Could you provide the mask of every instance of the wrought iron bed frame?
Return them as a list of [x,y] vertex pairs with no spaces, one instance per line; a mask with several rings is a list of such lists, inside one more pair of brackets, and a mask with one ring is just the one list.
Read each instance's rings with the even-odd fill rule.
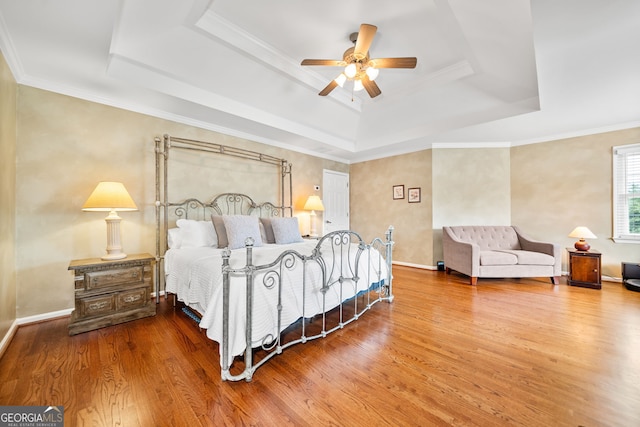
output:
[[[290,346],[323,337],[346,326],[381,301],[393,302],[392,277],[393,226],[389,226],[384,239],[376,238],[367,245],[358,233],[348,230],[331,232],[319,239],[310,256],[292,250],[283,251],[270,263],[256,266],[253,260],[254,242],[250,238],[245,242],[246,262],[242,268],[230,268],[231,251],[227,248],[223,252],[222,270],[223,280],[223,334],[221,346],[221,376],[223,380],[251,380],[255,371],[270,359]],[[156,301],[159,302],[160,285],[167,297],[163,263],[167,245],[167,235],[170,213],[176,218],[195,219],[208,219],[211,213],[253,215],[270,217],[292,215],[291,194],[291,165],[284,160],[209,143],[165,136],[163,144],[156,137],[156,250]],[[169,152],[170,148],[182,148],[235,156],[268,163],[278,166],[281,178],[281,207],[268,202],[257,204],[248,196],[237,193],[223,193],[206,202],[192,198],[177,202],[169,202],[167,181]],[[283,339],[282,330],[291,325],[282,325],[282,307],[280,297],[277,307],[277,329],[281,333],[261,337],[261,345],[255,349],[252,344],[252,311],[255,286],[263,286],[269,289],[275,289],[281,295],[284,273],[297,267],[303,269],[301,286],[303,303],[303,311],[300,320],[299,335]],[[244,363],[232,371],[233,357],[229,357],[229,301],[232,277],[244,278],[246,289],[246,317]],[[322,313],[307,315],[305,301],[308,286],[306,273],[309,268],[320,269],[322,280]],[[326,310],[326,294],[333,286],[338,290],[340,303],[331,310]],[[351,285],[353,290],[362,289],[362,283],[365,288],[349,299],[342,296],[346,287]],[[320,322],[320,327],[309,333],[306,324],[311,321]],[[289,203],[285,205],[285,182],[288,177]],[[255,276],[263,274],[261,283],[256,284]],[[364,277],[359,276],[362,268],[367,268]],[[381,254],[373,260],[372,253]],[[331,313],[331,322],[327,321]]]
[[[310,256],[304,255],[294,250],[283,251],[272,263],[261,265],[253,265],[253,243],[250,237],[246,243],[246,266],[233,270],[229,265],[230,252],[227,248],[223,254],[223,310],[222,379],[234,381],[243,380],[250,381],[255,371],[274,356],[281,354],[283,350],[293,345],[324,337],[356,320],[377,303],[383,301],[392,302],[394,297],[392,291],[392,254],[393,242],[392,238],[393,226],[387,229],[385,241],[376,237],[370,244],[366,244],[356,232],[345,230],[328,233],[319,240]],[[252,318],[253,294],[256,286],[263,286],[269,289],[276,289],[280,296],[283,288],[283,271],[295,268],[297,263],[302,263],[303,277],[301,287],[303,313],[300,319],[299,335],[284,341],[281,334],[264,336],[258,349],[266,353],[257,362],[253,345]],[[229,298],[232,274],[246,277],[246,319],[244,365],[240,373],[232,374],[229,353]],[[307,279],[306,272],[310,264],[318,266],[322,277],[322,313],[309,316],[305,315],[305,299],[307,295]],[[334,286],[338,288],[341,301],[338,306],[328,311],[326,305],[326,293]],[[358,291],[360,281],[364,281],[366,288],[351,298],[345,300],[343,293],[348,285]],[[319,332],[307,334],[307,319],[321,322]],[[282,325],[281,320],[283,307],[279,303],[277,308],[278,331],[282,331],[287,325]],[[360,277],[360,262],[367,262],[365,277]],[[256,283],[254,279],[259,272],[264,272],[261,283]],[[330,325],[327,321],[330,313],[338,318]],[[381,252],[385,255],[373,260],[371,254]],[[383,277],[382,263],[386,264],[386,273]],[[349,254],[354,251],[353,261]],[[372,267],[374,277],[370,277]]]
[[[257,152],[215,143],[171,136],[166,133],[163,138],[155,137],[155,185],[156,243],[155,283],[156,303],[159,303],[160,294],[166,292],[163,274],[164,266],[164,254],[168,248],[167,233],[169,226],[169,209],[174,208],[175,217],[189,219],[189,214],[193,212],[197,215],[198,209],[203,214],[207,212],[220,214],[227,213],[240,213],[255,210],[271,209],[271,216],[293,214],[292,177],[292,164],[283,159]],[[269,203],[258,205],[249,198],[229,204],[225,207],[214,203],[216,199],[206,202],[195,199],[191,199],[174,202],[170,201],[168,181],[170,152],[174,149],[185,150],[229,156],[263,163],[275,166],[279,175],[280,197],[280,207]],[[245,207],[241,203],[248,203]],[[231,196],[235,193],[226,193]]]

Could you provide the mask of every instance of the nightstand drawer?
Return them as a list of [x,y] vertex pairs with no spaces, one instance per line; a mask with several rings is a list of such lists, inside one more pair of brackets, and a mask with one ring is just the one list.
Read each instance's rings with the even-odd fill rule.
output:
[[77,301],[78,305],[79,316],[84,317],[88,317],[102,315],[111,313],[116,311],[115,296],[110,294],[84,298]]
[[117,310],[123,310],[130,309],[140,307],[145,305],[149,299],[146,288],[140,288],[129,291],[121,292],[117,294]]
[[69,324],[69,334],[72,335],[155,315],[156,311],[156,305],[151,299],[154,286],[153,281],[153,265],[155,261],[154,257],[146,253],[142,254],[130,255],[120,260],[105,260],[94,258],[71,261],[69,269],[74,271],[75,300],[75,309],[72,314]]
[[87,290],[90,290],[109,287],[122,285],[123,284],[134,285],[138,283],[143,283],[144,273],[144,266],[136,266],[136,267],[120,269],[87,272],[85,275],[85,285]]

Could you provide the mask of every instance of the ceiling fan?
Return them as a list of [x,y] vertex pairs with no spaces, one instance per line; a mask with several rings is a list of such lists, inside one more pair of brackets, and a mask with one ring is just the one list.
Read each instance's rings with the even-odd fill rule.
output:
[[326,86],[318,95],[325,96],[338,86],[342,87],[347,80],[354,80],[354,91],[365,89],[372,99],[382,93],[375,81],[380,68],[416,68],[417,58],[413,57],[385,58],[370,59],[369,49],[377,30],[376,26],[362,23],[358,33],[352,33],[349,38],[355,45],[344,52],[342,60],[310,59],[303,59],[301,66],[338,66],[345,67],[344,72]]

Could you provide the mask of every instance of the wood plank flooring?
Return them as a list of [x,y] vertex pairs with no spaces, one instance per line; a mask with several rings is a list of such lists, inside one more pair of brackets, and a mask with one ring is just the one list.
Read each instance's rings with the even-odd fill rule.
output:
[[187,316],[164,301],[159,305],[157,316],[69,337],[67,333],[68,318],[20,327],[0,363],[0,405],[64,405],[66,426],[78,426],[342,425],[357,426],[392,425],[529,426],[640,426],[640,293],[627,291],[621,284],[605,282],[601,291],[548,283],[548,278],[511,280],[480,279],[477,287],[468,286],[468,277],[395,266],[394,303],[380,303],[353,324],[327,338],[290,348],[256,372],[252,382],[228,383],[220,380],[218,348]]

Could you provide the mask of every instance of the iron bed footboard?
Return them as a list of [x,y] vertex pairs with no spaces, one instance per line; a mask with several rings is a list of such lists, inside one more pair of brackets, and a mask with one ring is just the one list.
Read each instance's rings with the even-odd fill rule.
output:
[[[223,254],[223,331],[221,355],[221,376],[223,380],[237,381],[242,380],[250,381],[258,368],[290,346],[324,337],[356,320],[380,301],[393,302],[392,286],[393,278],[392,270],[393,226],[389,226],[384,240],[377,238],[367,245],[355,231],[334,231],[322,237],[310,255],[303,255],[293,250],[284,251],[271,264],[253,265],[253,240],[246,239],[246,266],[232,270],[229,263],[232,251],[226,250]],[[229,352],[230,304],[230,292],[233,285],[240,285],[237,281],[232,285],[232,276],[245,277],[246,295],[245,306],[246,314],[244,366],[231,372],[234,359]],[[257,286],[263,286],[278,293],[278,303],[274,308],[277,314],[277,333],[258,338],[261,342],[259,347],[254,347],[252,320],[255,292]],[[282,324],[283,301],[282,296],[283,287],[287,285],[284,278],[286,271],[302,267],[302,283],[293,284],[297,293],[302,296],[302,312],[300,318],[300,327],[296,329],[294,338],[283,339],[282,331],[289,326]],[[313,269],[321,275],[321,285],[322,311],[306,313],[306,304],[310,289],[306,274]],[[339,293],[339,303],[330,307],[327,304],[327,293],[332,290]],[[306,322],[311,317],[320,320],[320,329],[309,333]],[[328,313],[332,313],[338,319],[328,323]],[[256,351],[262,354],[256,361]],[[256,275],[263,279],[256,283]]]

